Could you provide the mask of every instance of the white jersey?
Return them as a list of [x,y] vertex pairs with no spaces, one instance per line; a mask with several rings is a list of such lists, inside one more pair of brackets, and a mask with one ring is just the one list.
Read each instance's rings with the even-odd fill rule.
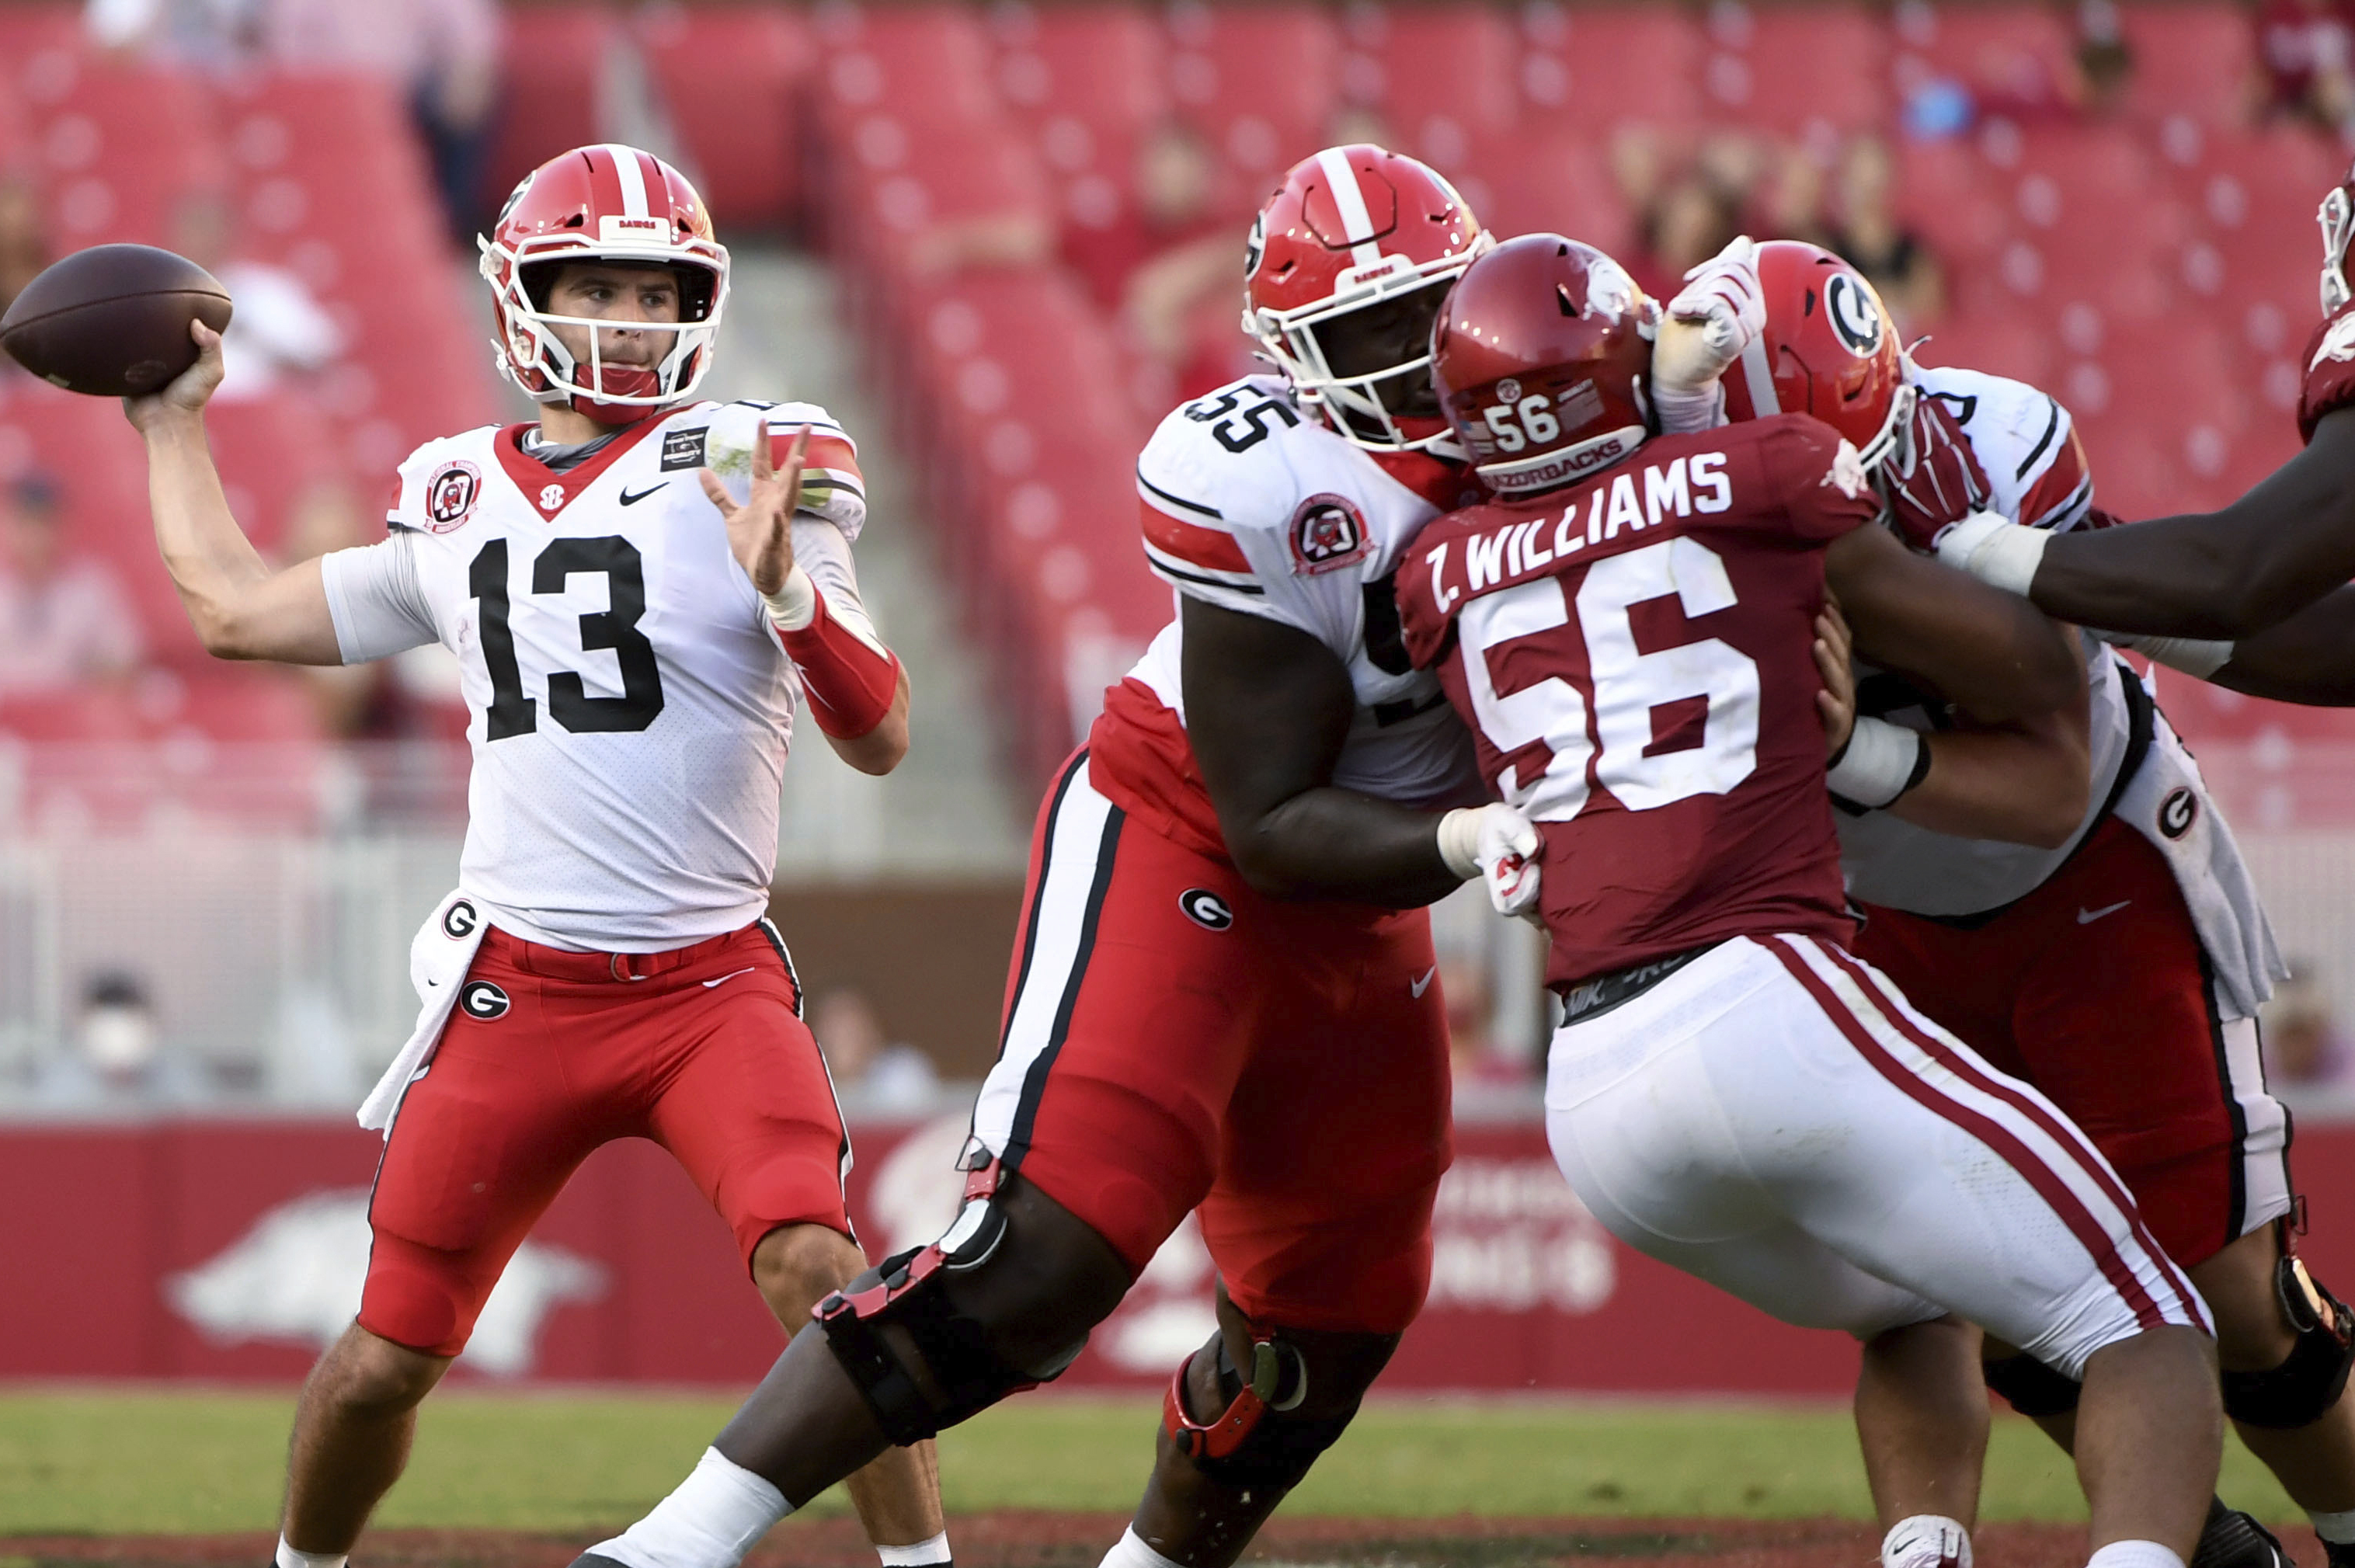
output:
[[[1470,737],[1452,711],[1435,674],[1412,668],[1401,635],[1391,580],[1404,550],[1426,524],[1469,496],[1471,485],[1449,465],[1420,454],[1377,455],[1353,444],[1297,407],[1284,380],[1252,376],[1183,406],[1166,417],[1140,456],[1137,474],[1147,562],[1179,595],[1295,627],[1328,647],[1348,669],[1358,705],[1331,783],[1413,806],[1456,804],[1481,792]],[[1130,674],[1182,722],[1181,630],[1173,618]]]
[[[1838,816],[1842,861],[1852,898],[1932,917],[1963,917],[1998,909],[2034,891],[2064,862],[2113,802],[2127,767],[2149,744],[2149,700],[2135,675],[2099,639],[2080,632],[2089,688],[2091,777],[2086,814],[2065,845],[2051,848],[1964,838],[1917,827],[1885,812]],[[1940,400],[1961,426],[1990,487],[1988,507],[2028,526],[2062,531],[2082,525],[2090,511],[2094,483],[2071,417],[2057,400],[2024,383],[1968,370],[1937,367],[1916,372],[1921,396]],[[1859,666],[1859,710],[1922,731],[1944,723],[1944,714],[1926,706],[1922,693],[1902,679]]]
[[[459,656],[473,761],[461,884],[496,925],[524,939],[590,951],[649,952],[683,945],[747,925],[765,910],[775,861],[781,784],[800,681],[698,479],[708,423],[720,405],[705,401],[632,427],[573,468],[558,474],[522,452],[517,438],[528,426],[487,427],[425,443],[402,464],[386,542],[327,555],[321,566],[344,661],[358,663],[438,640]],[[865,519],[854,446],[823,409],[791,403],[770,408],[770,428],[782,441],[806,423],[813,432],[794,551],[838,618],[867,630],[847,547]]]

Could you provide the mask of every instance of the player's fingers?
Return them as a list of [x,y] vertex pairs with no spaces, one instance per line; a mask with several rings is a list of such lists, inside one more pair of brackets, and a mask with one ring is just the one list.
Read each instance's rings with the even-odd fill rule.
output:
[[798,502],[802,478],[812,432],[809,425],[804,424],[797,431],[792,444],[788,450],[784,467],[781,472],[790,486],[792,502]]
[[726,517],[738,510],[725,487],[710,468],[698,468],[697,475],[704,492]]
[[218,348],[222,341],[222,335],[213,329],[200,319],[192,318],[190,322],[190,335],[201,351],[208,352]]
[[771,444],[773,438],[763,419],[751,444],[751,471],[754,483],[758,484],[771,478],[774,472]]

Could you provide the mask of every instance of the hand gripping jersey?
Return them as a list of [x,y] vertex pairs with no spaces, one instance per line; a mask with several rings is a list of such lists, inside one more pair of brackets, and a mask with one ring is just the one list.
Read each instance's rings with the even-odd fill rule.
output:
[[[1419,453],[1373,453],[1351,444],[1298,409],[1281,379],[1249,377],[1167,416],[1140,456],[1137,475],[1147,562],[1181,595],[1295,627],[1318,639],[1346,664],[1359,706],[1331,782],[1408,805],[1438,807],[1476,798],[1478,783],[1469,742],[1433,675],[1412,666],[1401,637],[1391,581],[1408,544],[1444,507],[1476,493],[1462,470]],[[1165,833],[1208,853],[1225,856],[1215,816],[1184,734],[1180,625],[1174,618],[1109,699],[1091,741],[1092,777],[1103,794]]]
[[[2148,698],[2135,677],[2100,640],[2080,632],[2089,686],[2091,780],[2086,814],[2066,844],[2055,849],[1963,838],[1917,827],[1884,811],[1841,816],[1838,824],[1850,894],[1864,902],[1940,917],[1970,916],[2011,903],[2044,882],[2111,805],[2130,764],[2146,752],[2151,732]],[[1965,369],[1936,368],[1918,370],[1916,383],[1923,398],[1938,400],[1956,420],[1988,482],[1988,507],[2028,526],[2064,531],[2083,525],[2091,508],[2094,482],[2070,414],[2057,400],[2024,383]],[[1859,711],[1923,731],[1945,726],[1945,709],[1902,678],[1859,665]]]
[[[2080,632],[2089,686],[2091,771],[2086,814],[2068,841],[2057,849],[1961,838],[1912,825],[1885,811],[1839,816],[1838,828],[1849,893],[1859,901],[1946,919],[1982,915],[2022,900],[2055,876],[2105,816],[2115,815],[2148,838],[2169,859],[2216,976],[2225,1017],[2253,1017],[2283,970],[2269,925],[2229,829],[2210,800],[2199,772],[2136,673],[2099,639]],[[1941,368],[1918,372],[1922,396],[1939,399],[1958,421],[1989,484],[1989,507],[2029,526],[2062,531],[2087,525],[2093,500],[2093,478],[2068,412],[2054,399],[2024,383],[1968,370]],[[1919,730],[1944,721],[1906,682],[1887,675],[1870,675],[1859,684],[1859,709]]]
[[1813,619],[1824,603],[1823,546],[1873,518],[1879,507],[1852,447],[1812,417],[1785,414],[1694,434],[1657,438],[1593,480],[1523,503],[1477,506],[1450,515],[1418,538],[1397,583],[1408,645],[1418,666],[1438,667],[1452,703],[1476,730],[1480,769],[1496,794],[1532,816],[1544,837],[1543,913],[1553,937],[1548,983],[1561,987],[1743,933],[1800,933],[1844,944],[1852,933],[1841,891],[1812,654]]
[[[522,453],[518,437],[531,426],[488,427],[426,443],[402,464],[385,543],[332,553],[322,561],[326,592],[346,663],[376,658],[438,639],[460,657],[474,760],[461,883],[499,927],[528,941],[594,951],[646,952],[675,948],[744,926],[763,912],[774,866],[782,777],[799,679],[697,475],[716,403],[702,402],[626,429],[580,464],[559,474]],[[813,431],[794,549],[837,617],[868,630],[847,548],[865,520],[854,445],[822,409],[791,403],[768,410],[778,453],[804,423]]]

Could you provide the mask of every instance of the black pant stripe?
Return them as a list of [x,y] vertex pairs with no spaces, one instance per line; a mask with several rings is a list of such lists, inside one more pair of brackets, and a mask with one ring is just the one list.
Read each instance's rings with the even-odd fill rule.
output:
[[[1089,965],[1103,904],[1114,868],[1125,813],[1115,805],[1109,807],[1095,855],[1094,873],[1084,909],[1077,946],[1045,1046],[1027,1072],[1002,1159],[1007,1171],[1018,1169],[1028,1145],[1044,1088],[1066,1037]],[[1039,881],[1042,891],[1046,884],[1043,873]]]

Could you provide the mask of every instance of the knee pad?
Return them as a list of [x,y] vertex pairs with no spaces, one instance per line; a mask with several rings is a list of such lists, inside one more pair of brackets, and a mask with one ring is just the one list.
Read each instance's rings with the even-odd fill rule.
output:
[[1250,1379],[1235,1367],[1220,1338],[1216,1346],[1220,1394],[1229,1402],[1220,1414],[1206,1424],[1189,1418],[1184,1402],[1185,1380],[1192,1357],[1178,1365],[1165,1399],[1164,1427],[1177,1450],[1209,1478],[1235,1487],[1289,1488],[1304,1477],[1318,1456],[1336,1442],[1355,1414],[1355,1406],[1337,1417],[1304,1418],[1295,1413],[1307,1394],[1308,1368],[1297,1349],[1271,1336],[1254,1339]]
[[2279,1366],[2263,1372],[2224,1372],[2222,1378],[2224,1411],[2234,1420],[2259,1428],[2287,1429],[2305,1426],[2322,1417],[2340,1398],[2355,1363],[2355,1321],[2348,1307],[2313,1279],[2298,1258],[2286,1254],[2276,1263],[2275,1289],[2277,1302],[2296,1339],[2291,1353]]
[[2032,1418],[2062,1415],[2076,1410],[2082,1392],[2082,1384],[2028,1355],[2020,1354],[1982,1363],[1986,1385],[2007,1400],[2018,1413]]
[[[901,1446],[930,1438],[1007,1396],[1059,1376],[1083,1348],[1084,1337],[1047,1369],[1018,1369],[990,1349],[987,1325],[956,1308],[946,1290],[953,1276],[979,1267],[996,1253],[1007,1226],[994,1199],[999,1173],[997,1160],[977,1150],[978,1165],[969,1166],[964,1201],[956,1221],[937,1242],[896,1254],[818,1303],[812,1312],[833,1353],[858,1387],[888,1438]],[[904,1338],[897,1346],[882,1331],[895,1327]]]

